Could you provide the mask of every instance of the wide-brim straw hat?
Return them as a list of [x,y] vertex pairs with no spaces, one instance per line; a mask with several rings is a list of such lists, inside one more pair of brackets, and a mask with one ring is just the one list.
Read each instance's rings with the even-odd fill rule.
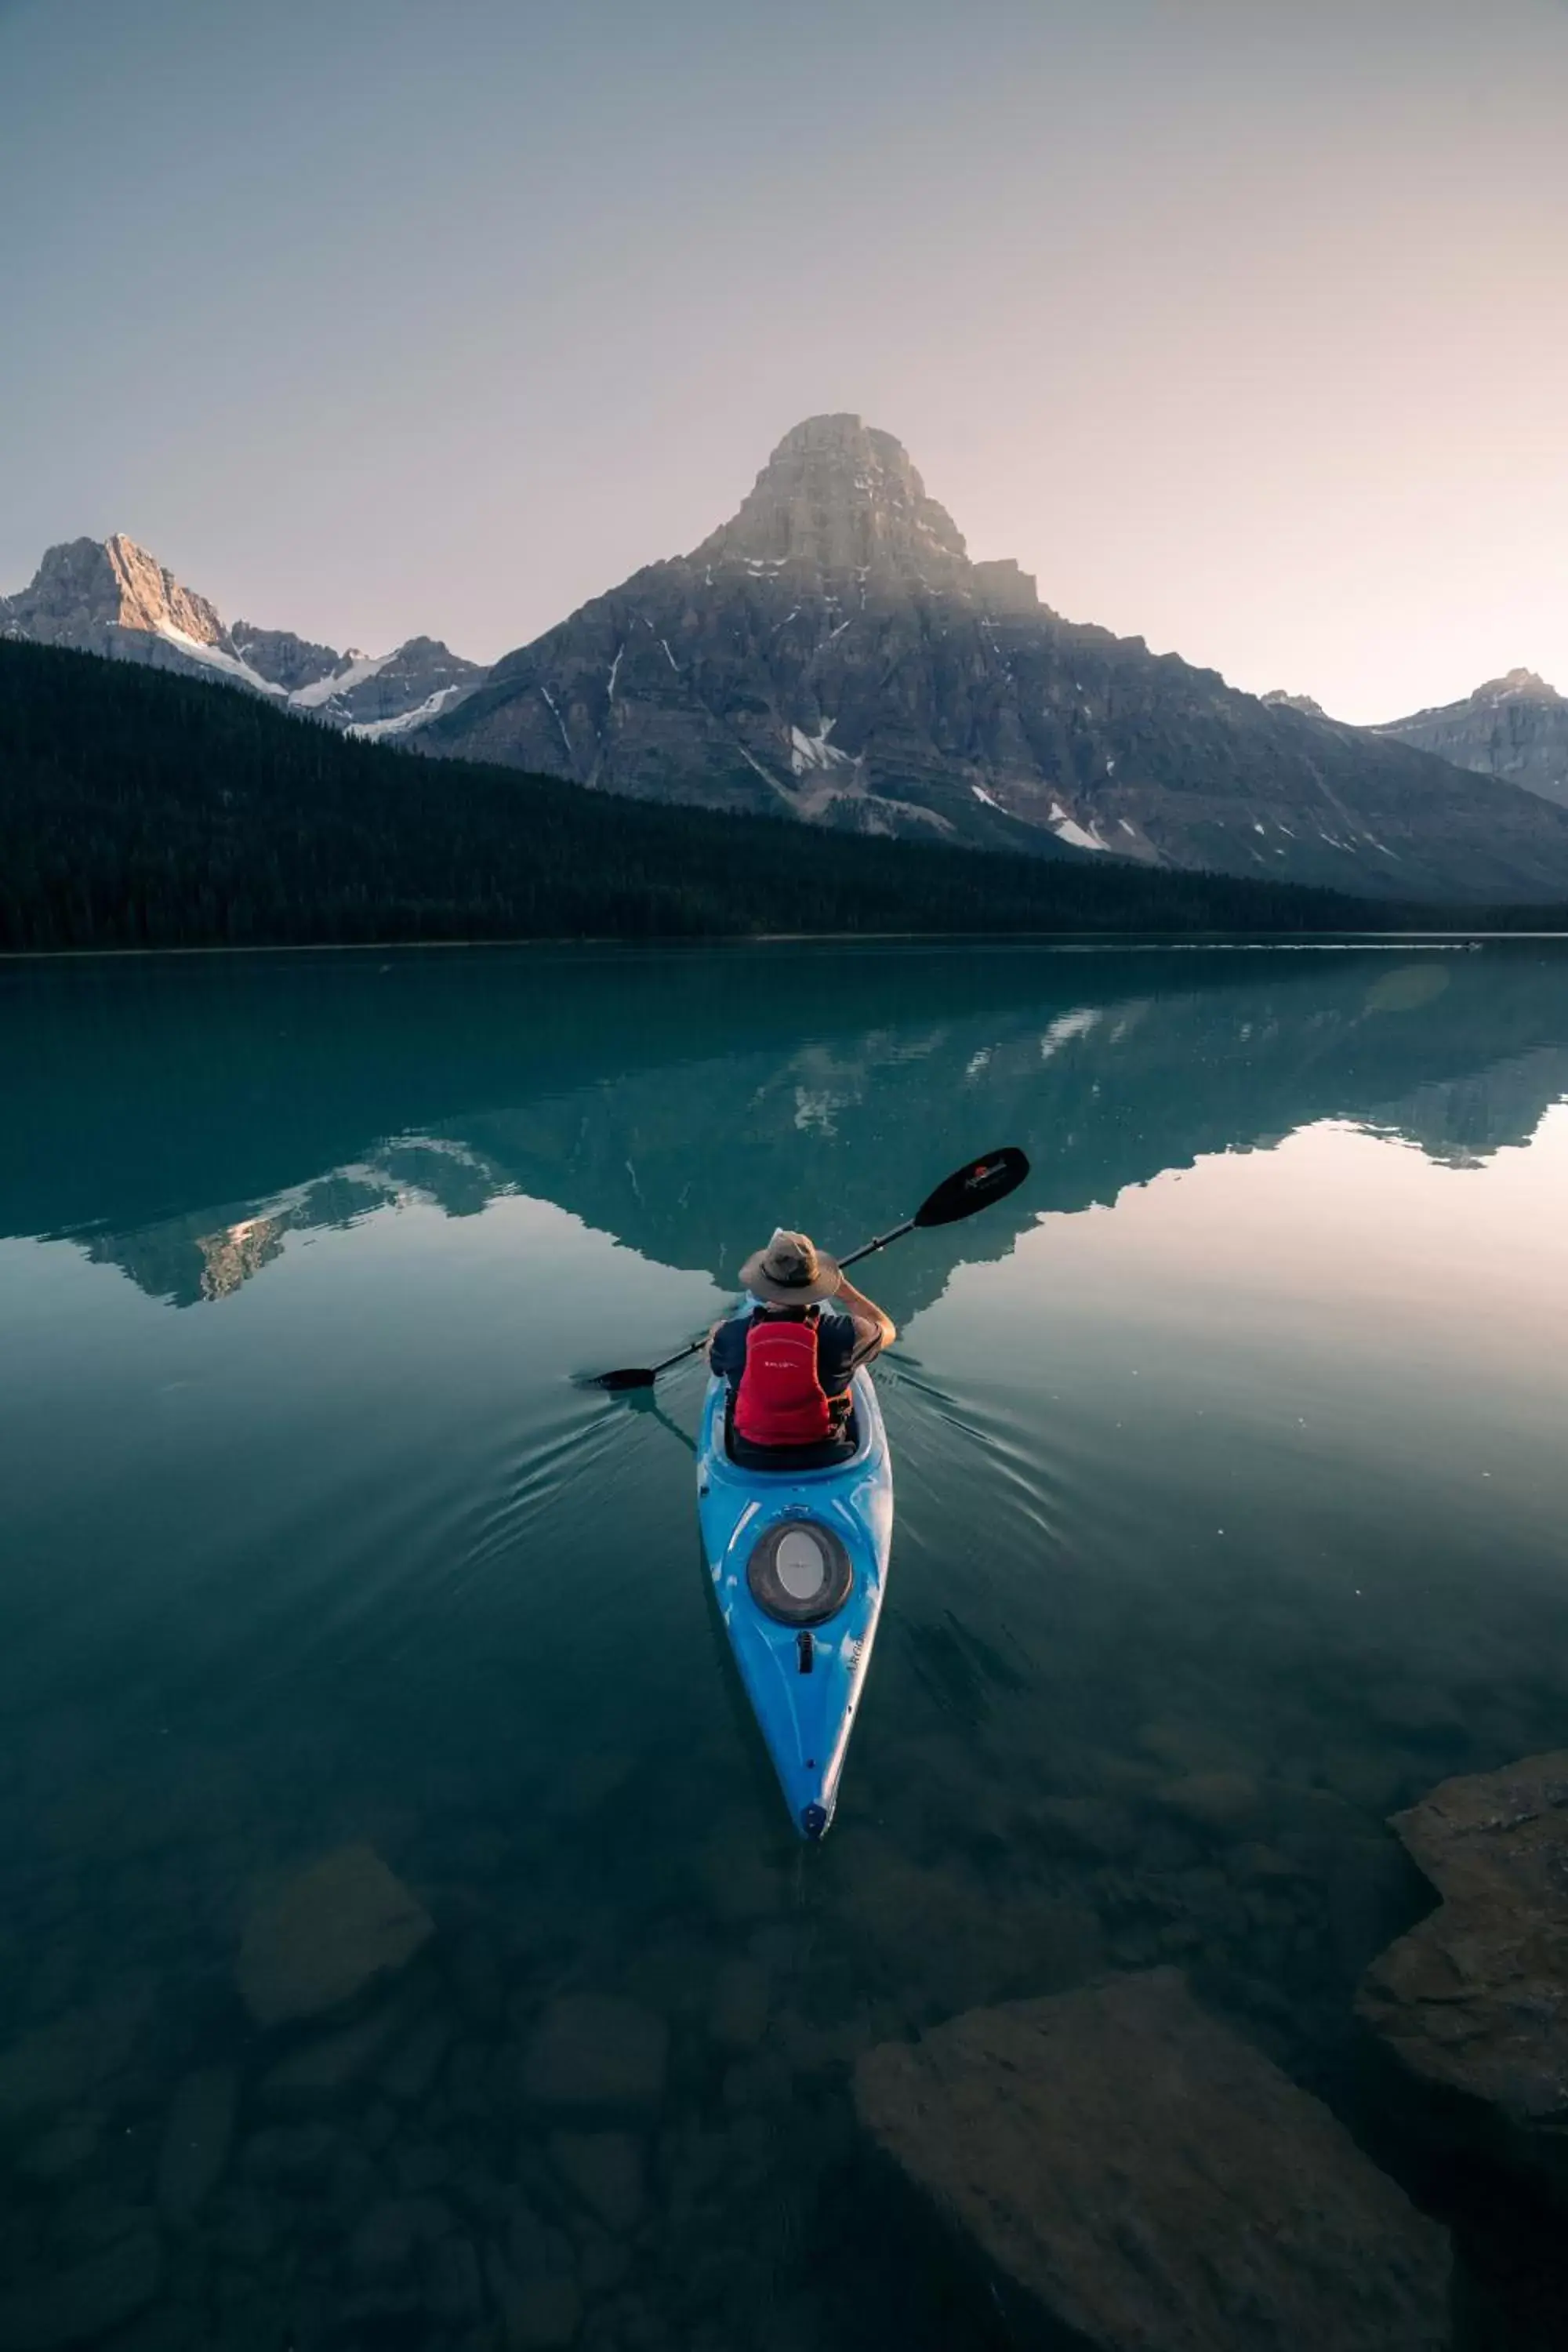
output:
[[769,1303],[789,1306],[804,1306],[822,1302],[838,1294],[843,1277],[837,1262],[817,1249],[807,1235],[784,1229],[777,1229],[766,1247],[751,1256],[740,1269],[739,1282],[750,1294]]

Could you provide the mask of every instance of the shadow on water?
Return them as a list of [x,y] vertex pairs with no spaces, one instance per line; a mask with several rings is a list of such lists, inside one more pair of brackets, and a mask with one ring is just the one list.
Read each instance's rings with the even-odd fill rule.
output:
[[[1363,1969],[1431,1900],[1385,1821],[1438,1780],[1557,1743],[1567,1691],[1558,1102],[1568,1091],[1563,960],[1531,942],[1465,956],[1401,945],[1387,953],[799,950],[245,960],[0,971],[0,1438],[8,1457],[0,1615],[0,2344],[22,2281],[33,2327],[66,2327],[96,2278],[100,2339],[127,2352],[344,2352],[575,2339],[589,2352],[931,2352],[985,2342],[992,2320],[866,2160],[849,2095],[857,2056],[970,2008],[1173,1962],[1212,2011],[1334,2106],[1459,2232],[1470,2345],[1540,2347],[1561,2272],[1479,2178],[1424,2168],[1371,2094],[1351,2010]],[[627,1401],[571,1389],[574,1365],[656,1360],[723,1308],[741,1257],[780,1220],[847,1247],[905,1213],[947,1168],[1005,1138],[1031,1152],[1031,1184],[986,1219],[909,1239],[873,1269],[901,1339],[880,1370],[899,1505],[888,1608],[833,1836],[809,1854],[791,1834],[695,1549],[691,1460],[700,1370]],[[360,2014],[259,2026],[236,1988],[244,1924],[315,1859],[369,1843],[434,1921],[430,1951]],[[573,2042],[574,1999],[609,1999],[619,2056]],[[168,2152],[205,2116],[194,2176]]]

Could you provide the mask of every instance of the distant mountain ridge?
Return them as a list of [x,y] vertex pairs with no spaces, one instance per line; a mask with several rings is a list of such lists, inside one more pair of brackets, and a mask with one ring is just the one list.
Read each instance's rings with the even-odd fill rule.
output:
[[147,551],[122,533],[100,542],[86,537],[48,549],[29,587],[0,602],[0,635],[126,660],[249,689],[289,709],[371,737],[395,735],[449,708],[486,675],[481,666],[458,657],[436,639],[419,635],[381,657],[310,643],[288,631],[265,630],[242,621],[228,628],[210,601],[185,587]]
[[101,655],[246,689],[278,709],[426,754],[516,767],[636,799],[801,818],[818,827],[994,850],[1128,859],[1143,866],[1298,883],[1384,899],[1542,904],[1568,898],[1568,702],[1530,672],[1515,671],[1459,704],[1371,729],[1339,722],[1301,694],[1241,694],[1215,672],[1058,614],[1013,560],[977,562],[896,438],[848,414],[811,417],[784,436],[734,514],[687,555],[651,564],[488,670],[423,635],[377,656],[222,614],[125,534],[51,547],[28,588],[0,601],[0,636]]
[[1160,866],[1302,882],[1384,898],[1550,898],[1568,890],[1568,817],[1500,779],[1482,784],[1432,754],[1339,723],[1289,698],[1262,699],[1231,689],[1217,674],[1056,614],[1014,562],[976,562],[898,441],[850,414],[811,417],[784,436],[735,514],[687,555],[651,564],[500,662],[464,701],[409,732],[412,750],[520,766],[636,798],[793,815],[822,826],[992,847],[1068,846]]
[[1533,671],[1519,667],[1484,684],[1467,698],[1386,723],[1369,731],[1436,754],[1460,767],[1509,781],[1552,803],[1568,809],[1568,699]]

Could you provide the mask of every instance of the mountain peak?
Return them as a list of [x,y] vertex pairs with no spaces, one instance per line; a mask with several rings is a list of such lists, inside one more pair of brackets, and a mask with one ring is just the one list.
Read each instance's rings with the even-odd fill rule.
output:
[[29,587],[9,601],[8,622],[14,632],[44,642],[79,642],[84,630],[122,629],[181,636],[205,646],[227,646],[227,635],[213,604],[185,588],[145,550],[126,534],[117,532],[102,542],[85,537],[48,548]]
[[1568,810],[1568,699],[1535,672],[1519,667],[1484,683],[1461,702],[1428,709],[1382,725],[1375,731],[1481,775],[1500,779]]
[[741,562],[758,571],[802,565],[822,575],[927,575],[966,563],[964,541],[944,509],[927,496],[921,478],[898,439],[850,413],[813,416],[794,426],[780,441],[734,518],[696,549],[693,562]]
[[1478,689],[1478,696],[1494,699],[1508,697],[1515,697],[1553,703],[1560,702],[1563,698],[1537,673],[1522,667],[1516,667],[1496,679],[1489,681]]
[[1276,688],[1264,693],[1259,698],[1266,707],[1279,709],[1289,709],[1300,714],[1317,719],[1326,719],[1328,714],[1321,704],[1309,696],[1291,692],[1284,688]]
[[390,654],[373,657],[353,647],[341,652],[288,631],[263,629],[242,620],[231,632],[209,601],[191,591],[133,539],[118,531],[101,541],[85,536],[47,549],[29,586],[12,598],[0,597],[0,635],[132,661],[243,688],[333,725],[385,734],[434,715],[470,692],[484,672],[430,636],[412,637]]

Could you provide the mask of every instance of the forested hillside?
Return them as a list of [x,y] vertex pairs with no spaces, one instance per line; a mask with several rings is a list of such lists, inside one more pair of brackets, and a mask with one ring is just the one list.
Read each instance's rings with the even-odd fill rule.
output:
[[927,847],[760,819],[641,804],[511,771],[421,760],[280,714],[246,696],[81,654],[0,642],[0,947],[12,950],[601,936],[643,939],[767,932],[1296,931],[1365,926],[1363,900],[1203,875],[1159,873],[1090,856],[1018,856]]

